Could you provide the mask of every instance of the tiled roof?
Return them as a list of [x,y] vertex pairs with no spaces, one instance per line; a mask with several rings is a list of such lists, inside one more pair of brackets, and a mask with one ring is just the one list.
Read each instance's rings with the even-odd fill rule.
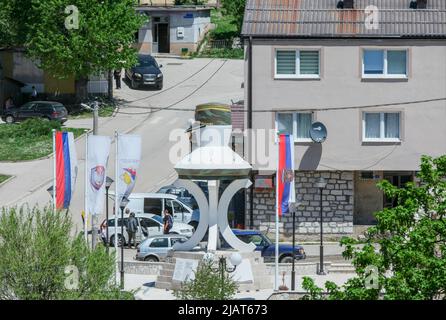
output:
[[[266,37],[373,37],[381,38],[388,37],[446,37],[446,0],[428,0],[426,9],[410,9],[411,0],[355,0],[355,9],[337,9],[338,0],[247,0],[243,28],[242,32],[243,36]],[[365,22],[369,14],[365,14],[365,8],[372,5],[378,7],[379,21],[378,29],[367,28]]]

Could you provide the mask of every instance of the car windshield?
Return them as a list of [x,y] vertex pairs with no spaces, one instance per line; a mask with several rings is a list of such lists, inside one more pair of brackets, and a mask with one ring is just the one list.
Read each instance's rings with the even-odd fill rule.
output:
[[157,63],[156,62],[153,58],[149,57],[141,57],[138,59],[138,63],[137,66],[140,67],[149,67],[153,66],[157,67]]
[[266,243],[266,244],[271,245],[272,243],[272,242],[267,236],[262,234],[261,236],[264,240]]
[[153,219],[162,224],[163,224],[162,218],[160,216],[156,215],[155,215],[151,218]]

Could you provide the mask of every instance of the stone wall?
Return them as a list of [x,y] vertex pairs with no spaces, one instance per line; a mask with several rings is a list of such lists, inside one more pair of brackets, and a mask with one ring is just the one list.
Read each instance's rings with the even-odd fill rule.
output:
[[[319,189],[315,187],[316,180],[322,175],[327,181],[327,185],[322,194],[324,223],[323,225],[325,234],[353,234],[354,191],[354,172],[305,172],[299,171],[295,173],[296,193],[296,200],[302,203],[296,214],[296,230],[297,234],[318,234],[320,231],[320,193]],[[255,190],[254,195],[254,227],[259,230],[272,233],[275,232],[275,190]],[[282,218],[279,227],[280,233],[287,238],[292,232],[292,216],[289,215]],[[249,193],[248,191],[247,211],[247,225],[249,225]]]

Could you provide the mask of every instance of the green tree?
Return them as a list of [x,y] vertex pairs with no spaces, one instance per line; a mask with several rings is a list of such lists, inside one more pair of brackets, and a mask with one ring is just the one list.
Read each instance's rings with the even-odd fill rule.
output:
[[82,236],[74,237],[70,236],[72,229],[71,218],[66,214],[61,212],[55,213],[50,208],[29,210],[12,208],[13,209],[3,209],[0,218],[0,299],[40,300],[81,299],[132,299],[132,293],[122,292],[115,283],[115,257],[108,254],[103,246],[98,246],[95,250],[91,250],[86,244]]
[[239,34],[241,33],[242,29],[243,22],[246,4],[246,0],[222,0],[221,3],[222,3],[222,7],[226,15],[230,15],[232,18],[232,23],[236,25]]
[[[376,213],[377,225],[367,231],[366,242],[362,248],[358,246],[358,242],[350,238],[344,238],[341,242],[346,248],[343,254],[345,258],[352,259],[358,276],[352,279],[340,288],[332,282],[326,282],[325,288],[328,293],[327,299],[394,299],[403,300],[414,299],[421,300],[446,299],[446,156],[435,158],[424,156],[421,162],[421,168],[418,175],[419,183],[409,183],[403,188],[396,188],[386,180],[378,184],[386,196],[395,199],[397,207],[389,209],[385,209]],[[307,299],[324,299],[316,288],[313,281],[307,278],[304,282],[304,287],[308,292]],[[371,273],[376,266],[376,279]]]
[[175,290],[174,295],[177,299],[186,300],[228,300],[233,298],[237,290],[237,285],[230,274],[224,272],[223,279],[220,272],[214,272],[214,262],[209,260],[202,260],[200,263],[195,274],[195,279],[184,282],[180,290]]
[[[26,49],[29,56],[39,63],[40,67],[52,75],[59,78],[75,77],[76,83],[76,92],[79,99],[85,99],[87,95],[86,85],[88,77],[119,68],[130,67],[136,63],[136,51],[133,47],[135,34],[147,20],[146,16],[137,14],[135,10],[135,0],[107,0],[101,1],[79,0],[31,0],[27,1],[11,0],[12,20],[19,22],[16,40]],[[74,6],[77,10],[68,10]]]

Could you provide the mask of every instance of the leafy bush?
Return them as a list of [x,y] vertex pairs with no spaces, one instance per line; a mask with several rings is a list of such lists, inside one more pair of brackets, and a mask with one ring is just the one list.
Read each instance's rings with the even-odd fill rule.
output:
[[94,251],[88,247],[82,236],[71,238],[72,224],[71,219],[65,212],[54,213],[51,208],[29,210],[12,208],[13,209],[3,209],[0,219],[0,299],[40,300],[83,299],[132,299],[131,293],[122,293],[115,283],[115,259],[113,255],[108,255],[104,247],[99,245]]
[[[350,238],[344,238],[340,243],[346,247],[343,256],[347,259],[351,259],[356,269],[357,277],[350,279],[341,288],[331,282],[326,282],[327,299],[336,299],[355,300],[359,299],[374,300],[379,299],[402,300],[422,300],[445,299],[446,287],[446,155],[435,159],[424,155],[421,162],[421,169],[418,175],[419,184],[409,183],[403,188],[397,188],[387,181],[380,182],[378,186],[388,198],[395,200],[397,204],[396,208],[385,209],[376,213],[377,225],[367,230],[366,243],[362,248],[357,247],[358,241]],[[322,299],[320,292],[311,281],[305,280],[305,289],[309,292],[308,299]]]
[[32,118],[20,123],[16,125],[8,125],[1,128],[4,130],[0,130],[0,138],[23,137],[32,137],[51,136],[53,129],[60,130],[62,125],[56,121],[50,121],[39,118]]
[[242,48],[238,49],[214,49],[206,50],[196,55],[196,57],[205,58],[212,58],[233,59],[243,59],[244,57],[244,50],[245,49]]
[[181,290],[174,290],[174,295],[177,299],[186,300],[229,300],[233,298],[237,290],[237,285],[230,274],[224,272],[223,279],[220,273],[214,271],[214,262],[210,260],[202,260],[200,263],[195,274],[195,279],[187,281],[183,284]]

